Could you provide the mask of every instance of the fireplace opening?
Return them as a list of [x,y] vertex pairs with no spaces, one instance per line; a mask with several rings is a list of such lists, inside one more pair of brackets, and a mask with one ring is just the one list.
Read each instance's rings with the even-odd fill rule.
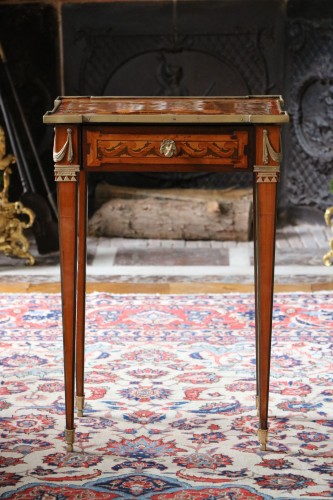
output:
[[[281,171],[279,204],[289,220],[295,214],[319,214],[333,202],[329,187],[332,174],[333,157],[330,146],[330,93],[333,81],[332,38],[333,3],[327,0],[317,0],[315,9],[311,0],[221,0],[210,2],[202,0],[92,1],[42,0],[30,3],[13,0],[4,0],[0,6],[0,31],[9,66],[49,183],[54,193],[53,170],[50,161],[53,136],[51,128],[42,125],[41,115],[52,106],[52,101],[58,95],[205,95],[283,94],[285,106],[291,117],[290,125],[283,130],[283,159]],[[207,174],[140,174],[130,173],[96,178],[95,183],[110,182],[115,185],[142,188],[218,189],[243,188],[251,184],[250,176]],[[30,166],[38,191],[45,195],[36,167],[31,160]],[[17,177],[13,185],[20,191],[20,182]],[[90,209],[94,197],[91,192]]]

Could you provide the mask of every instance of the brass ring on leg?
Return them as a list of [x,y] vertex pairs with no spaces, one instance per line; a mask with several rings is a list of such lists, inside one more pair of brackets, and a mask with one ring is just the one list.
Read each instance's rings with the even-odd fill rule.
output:
[[72,452],[73,450],[73,446],[75,434],[75,429],[65,429],[65,434],[66,448],[68,452]]
[[260,445],[260,450],[263,451],[267,451],[267,446],[268,430],[263,429],[259,429],[258,432],[258,438]]
[[77,413],[78,417],[83,417],[84,402],[85,398],[84,396],[76,396],[76,401]]

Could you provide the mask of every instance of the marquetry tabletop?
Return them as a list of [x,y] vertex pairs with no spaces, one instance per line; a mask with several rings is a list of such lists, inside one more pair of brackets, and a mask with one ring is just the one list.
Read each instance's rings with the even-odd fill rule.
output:
[[106,123],[119,122],[154,123],[158,122],[171,123],[267,123],[282,123],[288,121],[288,114],[282,109],[283,101],[281,96],[216,97],[94,97],[58,97],[55,101],[55,105],[52,111],[47,112],[44,118],[44,123],[54,124],[69,123]]

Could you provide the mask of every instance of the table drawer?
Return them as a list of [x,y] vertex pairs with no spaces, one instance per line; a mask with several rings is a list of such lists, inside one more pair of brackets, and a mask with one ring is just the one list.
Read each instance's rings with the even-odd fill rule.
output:
[[120,132],[116,126],[113,131],[108,127],[98,127],[86,130],[86,142],[87,146],[86,163],[87,167],[96,167],[115,164],[138,164],[143,163],[147,165],[222,165],[237,169],[245,169],[249,166],[248,155],[248,130],[231,130],[219,133],[196,133],[192,134],[179,132],[175,132],[175,128],[157,133],[146,130],[142,127],[136,130]]

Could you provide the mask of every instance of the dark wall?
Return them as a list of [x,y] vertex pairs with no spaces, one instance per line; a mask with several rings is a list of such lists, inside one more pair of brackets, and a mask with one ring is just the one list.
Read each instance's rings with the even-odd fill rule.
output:
[[[42,124],[42,116],[50,106],[55,96],[59,94],[60,90],[59,67],[58,63],[59,51],[57,20],[56,12],[53,6],[41,3],[29,4],[10,4],[0,5],[0,39],[7,61],[6,65],[12,80],[37,149],[47,177],[53,189],[53,167],[51,157],[51,148],[53,131]],[[19,139],[26,156],[37,191],[43,192],[44,188],[24,129],[7,77],[2,63],[0,67],[0,87],[2,96],[5,100],[6,108],[12,114],[15,121]],[[15,197],[20,190],[21,186],[18,176],[14,171],[13,175],[12,190]],[[0,124],[3,124],[3,118],[0,111]]]
[[[329,179],[333,176],[332,127],[331,91],[333,87],[332,49],[333,3],[329,0],[223,0],[209,1],[173,0],[149,2],[135,0],[131,2],[64,3],[58,13],[63,25],[59,37],[63,40],[64,82],[65,93],[69,95],[201,95],[283,94],[292,122],[284,131],[284,157],[280,201],[280,207],[322,209],[333,202],[329,194]],[[16,84],[48,175],[52,179],[53,169],[50,163],[52,144],[52,129],[42,125],[41,117],[46,110],[52,108],[54,98],[61,93],[59,60],[60,54],[56,2],[15,5],[13,0],[7,5],[0,5],[0,34]],[[222,187],[251,181],[243,176],[196,175],[176,174],[172,176],[130,174],[125,177],[113,176],[112,182],[149,186]]]

